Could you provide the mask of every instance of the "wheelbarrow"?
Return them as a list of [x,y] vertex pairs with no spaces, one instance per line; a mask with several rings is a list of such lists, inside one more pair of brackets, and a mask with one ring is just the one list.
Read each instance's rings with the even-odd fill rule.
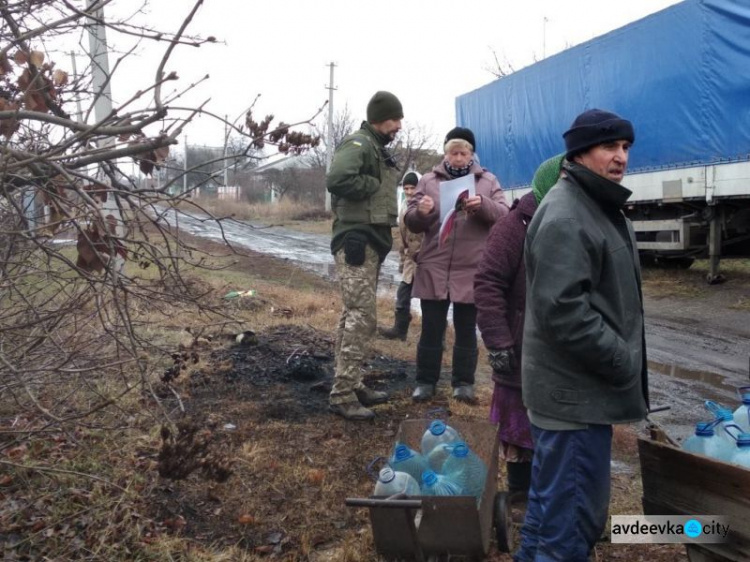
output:
[[[380,556],[387,559],[410,559],[429,562],[449,556],[481,561],[488,553],[494,527],[498,550],[510,552],[511,523],[510,506],[507,492],[497,492],[498,439],[497,426],[486,422],[471,422],[451,420],[450,425],[457,429],[471,449],[478,455],[488,468],[485,487],[479,502],[475,496],[442,496],[346,498],[346,505],[352,507],[368,507],[375,548]],[[431,420],[402,421],[396,440],[418,450],[422,436]]]
[[642,504],[645,515],[690,515],[711,514],[727,516],[731,525],[728,543],[720,544],[686,544],[687,556],[691,562],[726,561],[750,561],[750,470],[715,459],[683,450],[658,424],[650,422],[647,436],[639,436],[638,446],[643,488]]

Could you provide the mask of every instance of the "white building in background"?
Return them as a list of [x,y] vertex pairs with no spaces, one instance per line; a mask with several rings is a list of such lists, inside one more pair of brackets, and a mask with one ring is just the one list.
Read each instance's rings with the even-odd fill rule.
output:
[[311,168],[310,160],[308,156],[304,155],[293,155],[289,156],[284,156],[276,160],[257,167],[252,170],[253,175],[262,179],[266,183],[269,194],[269,201],[273,203],[278,201],[282,192],[278,182],[279,173],[286,170],[295,169],[306,170]]
[[221,186],[221,185],[216,188],[217,197],[219,200],[236,201],[241,200],[241,190],[240,186],[236,185]]

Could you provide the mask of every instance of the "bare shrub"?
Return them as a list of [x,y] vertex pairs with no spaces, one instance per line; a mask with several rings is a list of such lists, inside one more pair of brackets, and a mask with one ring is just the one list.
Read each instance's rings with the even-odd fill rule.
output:
[[[54,428],[72,431],[94,413],[110,408],[126,417],[145,404],[140,399],[144,392],[157,417],[170,417],[161,397],[151,388],[162,357],[169,357],[170,347],[154,338],[149,313],[159,312],[167,318],[182,307],[199,307],[200,289],[187,283],[181,273],[187,269],[211,267],[205,258],[181,240],[177,229],[178,203],[206,211],[183,195],[170,196],[170,184],[159,186],[149,180],[140,185],[120,168],[133,158],[144,175],[152,175],[168,161],[169,149],[198,113],[210,113],[204,103],[190,108],[180,104],[183,94],[197,85],[178,85],[178,73],[164,70],[175,48],[204,46],[216,40],[187,35],[187,29],[203,0],[184,7],[184,20],[176,32],[159,31],[133,16],[135,7],[125,2],[118,11],[113,0],[70,1],[48,0],[41,2],[3,2],[0,6],[0,132],[4,141],[0,161],[0,415],[32,415],[38,420],[34,432]],[[274,145],[283,153],[296,154],[318,143],[317,138],[295,131],[297,124],[275,123],[273,116],[255,117],[254,101],[243,113],[244,124],[218,122],[245,140],[241,144],[248,151]],[[163,55],[150,68],[140,67],[141,84],[132,84],[132,94],[110,96],[111,76],[129,55],[126,49],[110,73],[106,49],[100,37],[106,32],[122,45],[151,45]],[[75,44],[81,29],[93,29],[92,62],[75,77],[62,70],[59,45]],[[0,436],[0,453],[29,437],[27,431]],[[104,7],[111,13],[128,13],[121,20],[105,18]],[[83,101],[82,118],[75,117],[76,100]]]

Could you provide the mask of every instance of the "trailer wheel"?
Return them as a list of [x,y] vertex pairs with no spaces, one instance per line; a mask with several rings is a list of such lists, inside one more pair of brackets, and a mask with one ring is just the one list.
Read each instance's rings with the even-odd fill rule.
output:
[[507,553],[511,552],[513,546],[512,541],[512,520],[510,494],[507,492],[497,492],[495,496],[493,514],[496,536],[498,550]]

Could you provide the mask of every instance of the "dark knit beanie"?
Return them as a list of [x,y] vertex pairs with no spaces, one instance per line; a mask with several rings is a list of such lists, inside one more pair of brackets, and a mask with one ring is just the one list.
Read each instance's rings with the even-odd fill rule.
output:
[[404,115],[401,103],[395,95],[386,91],[378,91],[373,96],[368,103],[366,114],[368,123],[380,123],[392,119],[403,119]]
[[409,172],[403,177],[402,184],[403,185],[407,185],[416,186],[418,183],[419,179],[416,173],[414,172]]
[[576,117],[570,129],[563,134],[566,148],[566,159],[570,161],[577,155],[594,146],[607,142],[625,140],[634,143],[634,129],[630,122],[613,113],[598,109],[590,109]]
[[456,139],[460,139],[464,140],[470,144],[472,148],[472,150],[476,151],[475,137],[473,133],[470,129],[461,127],[455,127],[447,133],[444,143],[444,147],[450,140]]

